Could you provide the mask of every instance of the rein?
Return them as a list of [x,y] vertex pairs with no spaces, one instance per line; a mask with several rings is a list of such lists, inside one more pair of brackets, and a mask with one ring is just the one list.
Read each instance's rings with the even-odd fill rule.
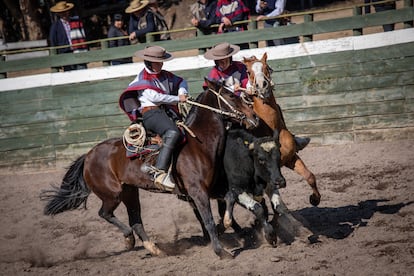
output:
[[193,101],[188,99],[186,102],[192,105],[207,109],[216,113],[240,120],[241,122],[246,117],[243,113],[238,111],[231,106],[231,104],[226,101],[218,92],[214,90],[209,88],[209,91],[213,92],[217,97],[220,100],[226,104],[231,110],[231,112],[221,110],[221,109],[216,108]]

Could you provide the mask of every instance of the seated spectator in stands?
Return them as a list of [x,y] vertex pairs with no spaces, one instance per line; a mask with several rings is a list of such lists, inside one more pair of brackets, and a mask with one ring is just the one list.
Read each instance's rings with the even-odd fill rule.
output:
[[[71,17],[71,11],[74,6],[73,2],[72,4],[65,1],[60,1],[50,8],[50,11],[57,15],[57,19],[52,23],[50,31],[49,36],[50,43],[52,47],[57,46],[62,46],[66,45],[69,47],[61,48],[57,49],[57,54],[87,52],[89,47],[86,44],[82,45],[77,45],[75,44],[86,42],[86,38],[84,29],[82,21],[76,16]],[[84,64],[77,64],[75,65],[69,65],[63,66],[63,70],[66,71],[82,69],[86,69],[88,65]]]
[[196,27],[205,35],[216,33],[218,28],[210,28],[211,25],[220,23],[216,15],[217,0],[199,0],[190,6],[190,9],[193,16],[191,20],[192,25]]
[[[138,42],[142,43],[146,43],[146,34],[151,32],[155,32],[157,31],[155,23],[154,14],[148,10],[150,10],[148,6],[149,2],[148,0],[133,0],[130,4],[126,9],[125,12],[130,15],[128,33],[129,31],[129,39],[133,44]],[[157,39],[157,35],[155,40],[159,40],[159,34]]]
[[[233,32],[247,30],[247,23],[240,24],[234,25],[235,22],[240,21],[249,20],[250,11],[244,4],[243,0],[218,0],[217,4],[216,15],[218,17],[220,24],[218,29],[218,33]],[[248,49],[249,47],[248,42],[243,44],[238,44],[241,49]]]
[[[108,33],[108,38],[112,38],[121,37],[118,39],[109,41],[109,48],[122,46],[129,45],[129,39],[127,38],[121,38],[128,36],[128,33],[123,28],[123,26],[124,22],[121,14],[115,14],[113,17],[113,23],[110,27]],[[132,58],[130,57],[126,57],[128,58],[124,58],[111,61],[111,65],[118,65],[128,63],[132,63]]]
[[[264,23],[264,28],[270,28],[287,25],[291,24],[289,17],[280,18],[274,19],[267,19],[266,18],[279,16],[285,13],[286,0],[257,0],[256,7],[256,11],[259,15],[256,20],[266,19]],[[267,46],[275,46],[294,43],[299,43],[299,37],[294,37],[292,38],[288,38],[269,40],[265,41]]]
[[[390,10],[394,10],[396,7],[395,2],[388,2],[390,3],[375,4],[373,5],[375,9],[375,12],[380,12]],[[386,32],[393,31],[395,27],[394,24],[387,24],[383,25],[383,27],[384,32]],[[365,0],[365,4],[373,3],[375,2],[384,1],[382,0]],[[369,14],[371,9],[370,10],[371,6],[370,5],[366,5],[368,6],[365,6],[365,14]]]

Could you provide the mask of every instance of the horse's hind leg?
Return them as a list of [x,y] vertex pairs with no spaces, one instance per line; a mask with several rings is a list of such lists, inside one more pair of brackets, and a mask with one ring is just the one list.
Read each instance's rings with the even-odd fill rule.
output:
[[[138,236],[142,241],[145,248],[153,255],[157,256],[163,254],[163,253],[149,238],[147,234],[144,229],[142,222],[139,195],[139,188],[129,185],[123,185],[123,189],[121,195],[121,199],[127,209],[129,220],[129,224]],[[126,237],[127,243],[128,241],[128,237]]]
[[126,244],[126,246],[128,250],[132,249],[135,245],[135,239],[133,233],[132,228],[129,227],[121,222],[114,214],[114,210],[118,207],[120,203],[120,199],[117,197],[110,197],[112,198],[107,198],[105,199],[101,198],[102,202],[102,205],[99,211],[99,216],[103,218],[110,223],[118,227],[122,232],[125,238]]
[[320,202],[321,196],[318,190],[316,182],[316,179],[313,173],[308,169],[304,163],[300,158],[298,155],[295,155],[291,162],[289,164],[285,165],[291,169],[292,169],[304,178],[311,187],[313,192],[309,199],[311,204],[314,206],[318,206]]

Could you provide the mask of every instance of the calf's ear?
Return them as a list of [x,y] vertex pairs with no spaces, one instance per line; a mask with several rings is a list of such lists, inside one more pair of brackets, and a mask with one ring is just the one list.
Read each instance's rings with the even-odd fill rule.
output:
[[249,150],[253,151],[254,149],[254,142],[250,143],[248,149],[249,147]]
[[279,131],[276,129],[275,128],[273,135],[273,137],[275,141],[279,141]]

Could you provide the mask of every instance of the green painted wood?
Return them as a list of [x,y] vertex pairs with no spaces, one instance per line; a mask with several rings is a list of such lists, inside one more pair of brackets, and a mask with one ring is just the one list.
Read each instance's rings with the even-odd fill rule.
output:
[[[384,47],[369,50],[353,51],[329,54],[283,59],[269,62],[275,70],[273,77],[277,81],[275,93],[278,102],[281,106],[288,126],[293,134],[311,136],[313,144],[326,144],[351,143],[357,141],[371,141],[377,139],[414,139],[414,80],[413,55],[414,42],[396,46],[391,49]],[[118,107],[118,98],[133,77],[126,78],[66,85],[9,91],[0,94],[0,171],[14,171],[17,167],[29,170],[33,169],[65,167],[78,156],[85,153],[92,147],[103,140],[114,137],[120,137],[130,121]],[[195,97],[200,93],[204,75],[208,74],[209,68],[174,72],[188,80],[191,95]]]

